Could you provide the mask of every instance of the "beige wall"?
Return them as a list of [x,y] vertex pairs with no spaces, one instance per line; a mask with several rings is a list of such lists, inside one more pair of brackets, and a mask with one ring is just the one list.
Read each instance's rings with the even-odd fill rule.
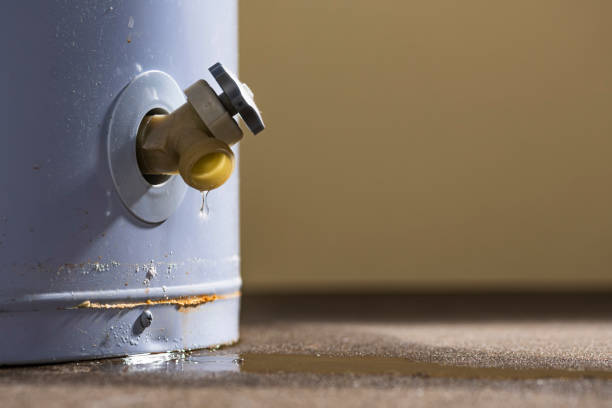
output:
[[269,129],[242,144],[242,177],[243,273],[246,290],[419,290],[459,288],[536,289],[612,288],[612,1],[488,1],[242,0],[240,7],[241,77],[254,88]]

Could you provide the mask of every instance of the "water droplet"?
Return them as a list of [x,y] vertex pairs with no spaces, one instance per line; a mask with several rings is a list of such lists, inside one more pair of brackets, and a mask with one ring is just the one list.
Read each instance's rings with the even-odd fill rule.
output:
[[207,200],[208,195],[210,191],[203,191],[201,192],[202,196],[202,202],[201,207],[199,211],[201,217],[206,218],[209,216],[209,208]]

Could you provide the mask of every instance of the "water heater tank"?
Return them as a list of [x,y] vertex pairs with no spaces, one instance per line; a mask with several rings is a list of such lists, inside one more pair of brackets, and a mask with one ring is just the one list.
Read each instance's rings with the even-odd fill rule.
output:
[[[206,116],[207,103],[191,95],[188,87],[200,78],[219,96],[218,107],[226,106],[232,118],[228,96],[208,69],[220,60],[228,71],[237,69],[237,4],[235,0],[181,1],[51,1],[8,1],[0,14],[1,86],[2,145],[0,153],[0,364],[52,362],[207,347],[235,342],[239,335],[240,272],[238,180],[237,168],[223,185],[210,193],[203,207],[201,192],[188,186],[179,174],[143,175],[137,159],[137,137],[146,116],[168,114],[183,106],[192,113]],[[200,128],[205,134],[220,121]],[[208,87],[201,92],[215,99]]]

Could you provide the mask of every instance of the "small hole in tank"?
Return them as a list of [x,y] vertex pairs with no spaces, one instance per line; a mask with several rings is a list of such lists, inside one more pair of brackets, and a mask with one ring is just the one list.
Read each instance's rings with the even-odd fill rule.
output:
[[[172,177],[171,175],[157,174],[146,174],[142,173],[142,168],[138,154],[137,156],[138,164],[141,171],[142,176],[147,182],[153,186],[158,186],[165,183],[167,181]],[[139,135],[142,126],[144,125],[145,120],[148,116],[166,114],[170,113],[161,108],[154,108],[147,112],[140,124],[139,131]],[[137,139],[137,143],[139,143],[138,138]]]

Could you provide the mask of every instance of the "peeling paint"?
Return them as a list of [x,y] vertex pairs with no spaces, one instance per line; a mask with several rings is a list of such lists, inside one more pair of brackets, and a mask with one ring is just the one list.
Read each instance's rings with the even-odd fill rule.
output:
[[112,303],[104,303],[92,302],[89,300],[84,301],[77,305],[67,309],[129,309],[144,306],[167,305],[172,305],[177,306],[179,310],[187,308],[195,307],[218,300],[240,297],[242,292],[237,291],[232,293],[219,295],[215,294],[201,295],[181,297],[166,299],[147,299],[146,301],[138,302]]

